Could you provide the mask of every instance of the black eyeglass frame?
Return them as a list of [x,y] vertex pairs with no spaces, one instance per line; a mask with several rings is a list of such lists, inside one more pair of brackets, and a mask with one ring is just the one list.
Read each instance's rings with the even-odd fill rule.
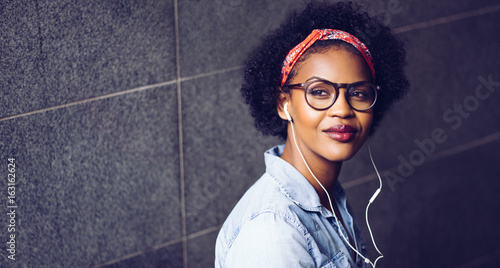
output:
[[[339,95],[339,88],[344,88],[346,92],[347,90],[353,86],[355,86],[363,84],[367,84],[371,86],[371,87],[375,89],[375,95],[374,99],[372,103],[368,108],[364,109],[357,109],[352,106],[347,97],[346,96],[346,101],[350,107],[354,110],[362,112],[371,109],[375,104],[377,100],[378,95],[378,91],[380,91],[381,87],[366,81],[360,81],[352,83],[334,83],[323,79],[315,78],[302,83],[286,85],[282,86],[282,89],[287,89],[289,90],[294,88],[301,87],[304,91],[304,97],[308,105],[312,108],[316,110],[326,110],[333,106],[337,99]],[[307,92],[306,88],[312,84],[318,82],[322,82],[333,86],[335,90],[335,97],[332,102],[328,107],[324,108],[317,108],[311,105],[308,100],[307,96]]]

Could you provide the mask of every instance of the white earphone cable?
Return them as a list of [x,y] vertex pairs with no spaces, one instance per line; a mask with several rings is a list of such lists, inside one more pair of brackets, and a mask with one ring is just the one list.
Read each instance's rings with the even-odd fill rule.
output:
[[375,248],[380,255],[373,263],[373,267],[375,267],[378,260],[384,257],[383,255],[377,246],[368,220],[368,212],[370,204],[372,203],[381,191],[382,189],[382,180],[377,168],[375,164],[371,153],[371,149],[369,139],[368,140],[368,148],[370,159],[378,177],[379,181],[379,187],[374,194],[367,205],[365,213],[365,217],[368,230],[373,244]]
[[[364,259],[365,263],[369,263],[375,268],[375,265],[369,259],[365,257],[355,248],[351,245],[340,228],[340,224],[338,219],[333,208],[332,202],[330,196],[328,192],[314,174],[311,170],[306,161],[301,151],[298,146],[298,144],[296,140],[294,128],[293,124],[291,120],[289,120],[292,128],[292,133],[295,145],[304,163],[308,170],[316,181],[318,183],[325,193],[328,199],[331,210],[332,213],[336,221],[337,226],[340,234],[341,236],[351,249]],[[371,235],[371,231],[370,229],[370,233]]]

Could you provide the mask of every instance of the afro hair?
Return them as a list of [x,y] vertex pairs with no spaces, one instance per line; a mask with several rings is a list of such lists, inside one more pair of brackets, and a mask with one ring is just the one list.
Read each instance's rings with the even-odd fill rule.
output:
[[[381,86],[374,109],[374,114],[371,135],[385,113],[394,102],[402,98],[408,91],[409,83],[404,72],[404,67],[406,63],[406,55],[402,41],[386,26],[376,18],[370,17],[358,4],[342,2],[337,3],[315,2],[308,4],[304,10],[291,13],[282,25],[264,37],[259,47],[251,53],[244,65],[244,80],[241,91],[245,103],[249,104],[251,114],[255,121],[256,128],[264,134],[278,136],[286,140],[287,134],[287,121],[280,118],[277,112],[277,104],[280,93],[281,71],[283,61],[290,50],[305,39],[314,29],[335,29],[345,31],[355,36],[368,47],[371,53],[376,75],[375,84]],[[294,73],[292,69],[289,80],[293,77]],[[302,57],[307,57],[307,52],[316,53],[307,51]]]

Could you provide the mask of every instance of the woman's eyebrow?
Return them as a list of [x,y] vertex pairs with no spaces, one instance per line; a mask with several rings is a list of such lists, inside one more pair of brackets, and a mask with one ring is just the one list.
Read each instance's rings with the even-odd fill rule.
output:
[[307,82],[313,80],[321,80],[330,81],[326,79],[321,77],[313,76],[309,78],[305,81]]

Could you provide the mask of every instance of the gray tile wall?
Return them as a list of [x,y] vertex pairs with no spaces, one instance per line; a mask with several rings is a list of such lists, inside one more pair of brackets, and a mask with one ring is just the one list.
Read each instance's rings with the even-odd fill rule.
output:
[[[279,140],[259,135],[239,95],[242,62],[264,32],[277,26],[289,10],[300,5],[303,1],[236,0],[98,1],[39,0],[35,1],[1,1],[0,6],[0,100],[0,172],[1,176],[0,267],[211,267],[213,262],[214,242],[220,225],[242,194],[264,171],[262,152]],[[500,6],[497,1],[410,1],[377,0],[363,2],[367,10],[384,17],[407,41],[411,94],[394,108],[371,141],[372,150],[385,184],[379,199],[371,207],[370,218],[379,247],[386,256],[379,263],[379,267],[493,267],[500,259],[499,200],[500,118],[500,73],[498,69]],[[354,159],[346,163],[341,178],[365,236],[364,208],[377,184],[365,146]],[[8,158],[15,158],[15,214],[13,221],[8,217]],[[8,259],[11,233],[15,235],[15,261]],[[431,137],[440,131],[443,140],[434,143]],[[8,225],[14,223],[16,232],[9,232]]]

